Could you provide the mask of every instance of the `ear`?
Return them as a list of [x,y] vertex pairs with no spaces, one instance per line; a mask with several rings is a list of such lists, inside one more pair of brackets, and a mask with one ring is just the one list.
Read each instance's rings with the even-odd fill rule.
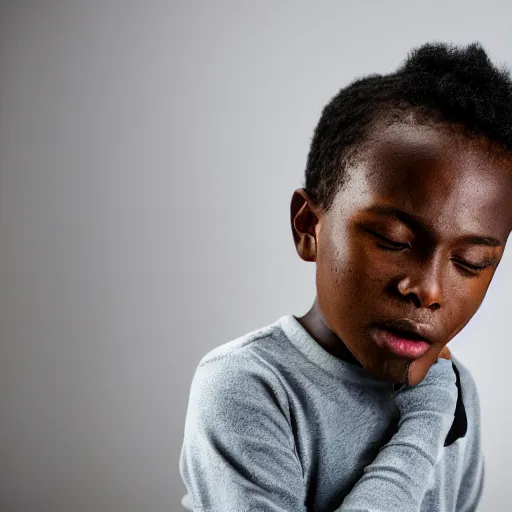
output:
[[294,240],[297,252],[303,261],[316,261],[317,246],[316,229],[318,222],[318,217],[312,205],[312,200],[303,188],[294,191],[291,201],[290,214],[291,212],[291,226]]

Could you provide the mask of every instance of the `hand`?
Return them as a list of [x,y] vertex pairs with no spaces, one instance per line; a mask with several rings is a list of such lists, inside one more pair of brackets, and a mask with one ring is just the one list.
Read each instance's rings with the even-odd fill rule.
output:
[[456,383],[456,376],[450,359],[444,358],[439,358],[428,370],[424,378],[415,386],[406,385],[395,392],[395,401],[399,409],[402,416],[406,413],[423,411],[428,411],[451,415],[454,415],[458,394]]
[[414,386],[421,382],[431,367],[438,358],[449,360],[451,360],[451,350],[446,346],[444,346],[440,353],[435,356],[427,351],[427,360],[423,357],[416,360],[411,363],[408,368],[407,383],[410,386]]

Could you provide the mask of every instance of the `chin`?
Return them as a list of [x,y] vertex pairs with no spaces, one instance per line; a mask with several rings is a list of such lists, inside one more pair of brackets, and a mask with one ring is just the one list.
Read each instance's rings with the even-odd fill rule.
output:
[[403,384],[407,382],[408,369],[410,361],[402,359],[395,359],[383,360],[381,359],[369,365],[363,365],[371,374],[375,379],[380,381],[399,384],[397,383]]

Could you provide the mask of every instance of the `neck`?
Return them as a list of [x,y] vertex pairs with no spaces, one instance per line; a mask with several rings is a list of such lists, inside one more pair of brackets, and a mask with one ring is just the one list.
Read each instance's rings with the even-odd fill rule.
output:
[[357,360],[343,342],[327,325],[320,310],[317,297],[310,310],[303,317],[296,317],[299,322],[302,326],[309,334],[321,347],[332,355],[340,359],[357,366],[362,367],[361,363]]

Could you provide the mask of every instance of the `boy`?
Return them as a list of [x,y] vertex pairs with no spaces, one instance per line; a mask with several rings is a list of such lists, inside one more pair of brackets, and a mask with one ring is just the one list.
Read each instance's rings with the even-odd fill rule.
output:
[[443,44],[428,44],[414,50],[401,68],[387,76],[374,75],[358,80],[341,90],[324,109],[309,151],[304,188],[294,191],[291,203],[291,221],[296,250],[303,260],[316,262],[317,296],[310,311],[302,317],[285,315],[273,323],[214,349],[201,360],[192,383],[179,468],[194,510],[222,512],[391,511],[475,511],[484,483],[484,460],[481,448],[479,398],[472,375],[445,346],[477,312],[501,258],[512,224],[512,82],[507,72],[496,68],[478,43],[461,48]]

